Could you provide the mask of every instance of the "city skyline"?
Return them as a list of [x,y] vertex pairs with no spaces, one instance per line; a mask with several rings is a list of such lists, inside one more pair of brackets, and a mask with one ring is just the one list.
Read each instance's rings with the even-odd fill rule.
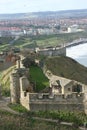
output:
[[23,1],[19,0],[2,0],[4,1],[0,1],[0,14],[6,14],[21,13],[35,12],[44,11],[55,11],[68,10],[83,9],[87,9],[87,0],[75,0],[77,1],[73,0],[43,0],[45,1],[37,0],[21,0]]

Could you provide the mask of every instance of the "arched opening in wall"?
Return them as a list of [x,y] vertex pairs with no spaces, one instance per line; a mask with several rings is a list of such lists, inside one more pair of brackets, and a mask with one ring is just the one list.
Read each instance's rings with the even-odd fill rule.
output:
[[73,84],[72,91],[73,92],[78,92],[78,93],[82,92],[82,85],[80,84],[75,84],[74,86]]

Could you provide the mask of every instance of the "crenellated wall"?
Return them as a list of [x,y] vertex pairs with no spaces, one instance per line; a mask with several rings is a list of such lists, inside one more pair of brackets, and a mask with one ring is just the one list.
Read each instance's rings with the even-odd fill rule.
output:
[[[64,110],[75,111],[77,110],[85,112],[87,115],[87,92],[86,94],[87,90],[87,86],[83,86],[84,90],[83,88],[82,92],[78,93],[76,92],[72,92],[68,93],[67,91],[64,91],[64,93],[55,94],[53,93],[34,93],[32,92],[31,94],[32,89],[31,88],[30,83],[25,72],[26,70],[27,72],[27,70],[23,68],[22,73],[23,74],[20,78],[20,76],[17,68],[11,75],[10,80],[11,99],[11,102],[14,103],[21,103],[21,105],[22,105],[30,111],[36,111],[43,110],[41,111],[45,110],[43,111],[50,110]],[[70,82],[69,80],[64,80],[63,78],[59,79],[59,77],[57,77],[61,82],[62,86],[64,86],[66,82],[67,83],[68,83],[68,87],[67,88],[74,82]],[[19,70],[20,69],[20,65],[19,65],[18,66]],[[63,84],[62,82],[63,79]],[[27,91],[30,90],[29,92]],[[19,63],[18,61],[18,65]],[[24,70],[24,74],[23,72]],[[56,80],[56,77],[55,78]],[[69,84],[68,82],[69,81]],[[66,89],[66,86],[65,87]]]
[[42,110],[46,111],[47,110],[65,110],[74,111],[78,110],[80,111],[84,111],[84,106],[83,101],[84,95],[82,92],[79,96],[77,93],[72,93],[72,95],[68,95],[66,98],[66,95],[49,95],[49,93],[44,93],[40,94],[36,93],[26,93],[26,95],[24,91],[22,94],[22,96],[20,100],[22,105],[28,109],[28,110],[33,111],[37,111]]

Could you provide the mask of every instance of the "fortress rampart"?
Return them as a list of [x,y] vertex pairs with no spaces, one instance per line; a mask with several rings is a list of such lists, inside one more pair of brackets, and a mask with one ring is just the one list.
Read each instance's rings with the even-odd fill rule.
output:
[[32,111],[36,111],[43,110],[43,111],[50,110],[65,110],[74,111],[78,110],[80,111],[84,111],[84,106],[83,101],[84,95],[82,92],[80,96],[77,95],[77,93],[73,93],[73,94],[66,97],[66,96],[61,94],[59,95],[49,95],[49,93],[44,93],[40,94],[36,93],[26,93],[26,95],[24,91],[23,93],[21,93],[20,101],[22,105],[28,109],[28,110]]
[[[10,78],[10,82],[11,98],[11,102],[14,103],[19,103],[29,110],[30,111],[34,111],[45,110],[43,111],[50,110],[64,110],[75,111],[77,110],[82,111],[86,113],[87,113],[87,95],[86,91],[84,91],[87,87],[87,86],[83,86],[82,92],[71,92],[70,89],[68,91],[69,86],[73,85],[75,83],[70,81],[70,83],[68,83],[68,86],[65,86],[67,91],[64,91],[64,93],[57,93],[57,94],[52,92],[50,93],[51,92],[45,93],[35,93],[31,92],[31,89],[30,83],[27,77],[26,71],[29,71],[24,68],[23,68],[21,77],[18,72],[19,69],[17,69],[11,74]],[[62,79],[61,82],[62,84]],[[68,79],[67,82],[69,81]],[[29,89],[30,91],[28,91]],[[64,86],[63,87],[64,89]]]

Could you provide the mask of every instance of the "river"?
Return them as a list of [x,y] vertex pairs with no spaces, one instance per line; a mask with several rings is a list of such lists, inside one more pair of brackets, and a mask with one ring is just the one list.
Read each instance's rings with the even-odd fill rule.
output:
[[70,47],[66,49],[66,56],[70,57],[74,59],[80,63],[81,64],[87,67],[87,43],[83,43],[85,44],[80,44],[76,46]]

